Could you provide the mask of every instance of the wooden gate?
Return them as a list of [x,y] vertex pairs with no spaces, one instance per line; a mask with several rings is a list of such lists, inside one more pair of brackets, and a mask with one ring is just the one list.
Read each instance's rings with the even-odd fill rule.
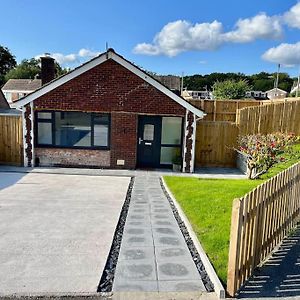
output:
[[227,122],[200,121],[197,123],[196,142],[196,148],[195,163],[196,167],[210,166],[227,167],[236,167],[236,154],[232,147],[236,147],[238,132],[238,128],[235,123]]
[[23,148],[22,127],[22,120],[21,116],[17,115],[2,114],[0,117],[0,164],[6,164],[19,166],[22,165],[23,159],[23,151],[22,146]]

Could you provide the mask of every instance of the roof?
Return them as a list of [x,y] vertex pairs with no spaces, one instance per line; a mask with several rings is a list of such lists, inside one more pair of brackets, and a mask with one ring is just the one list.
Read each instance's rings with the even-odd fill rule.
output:
[[2,91],[1,90],[0,88],[0,109],[9,109],[9,105]]
[[11,116],[21,116],[22,112],[21,114],[21,111],[14,109],[9,109],[11,108],[4,109],[0,108],[0,115]]
[[199,117],[204,117],[205,113],[201,110],[195,107],[189,103],[184,99],[173,92],[165,86],[144,71],[139,68],[118,54],[111,48],[105,52],[78,67],[64,75],[55,79],[31,93],[20,99],[13,104],[13,107],[21,107],[31,102],[49,92],[71,80],[93,68],[111,59],[118,63],[160,91],[188,110],[192,112]]
[[[285,93],[289,93],[288,92],[283,90],[279,88],[277,88],[277,92],[278,91]],[[267,93],[271,92],[276,91],[276,88],[272,88],[274,89],[271,89],[265,92]]]
[[32,92],[36,90],[41,87],[42,84],[41,79],[9,79],[2,88],[3,91],[13,91],[28,92]]

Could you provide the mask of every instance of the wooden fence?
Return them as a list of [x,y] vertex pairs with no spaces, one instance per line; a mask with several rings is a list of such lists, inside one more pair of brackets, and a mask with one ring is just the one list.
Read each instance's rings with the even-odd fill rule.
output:
[[230,242],[228,269],[227,290],[230,295],[234,296],[237,291],[251,275],[260,262],[266,258],[274,248],[286,235],[291,228],[295,227],[300,216],[300,163],[297,163],[259,186],[243,197],[234,201],[232,211]]
[[3,114],[5,115],[0,115],[0,163],[3,164],[22,165],[23,153],[22,148],[23,144],[22,143],[22,120],[20,116],[11,115],[7,115]]
[[238,131],[238,129],[235,123],[225,122],[199,121],[197,124],[196,140],[196,144],[195,163],[196,167],[207,166],[232,167],[236,166],[236,156],[235,151],[231,150],[233,146],[236,146]]
[[[196,158],[195,163],[196,167],[206,166],[235,167],[236,152],[231,147],[236,146],[236,142],[238,135],[254,134],[259,133],[266,134],[276,132],[292,132],[300,136],[300,100],[290,99],[288,100],[277,100],[276,102],[264,101],[264,105],[239,109],[236,116],[236,123],[231,122],[219,121],[214,122],[202,120],[197,123],[196,148]],[[208,110],[208,115],[210,110],[208,103],[212,103],[215,101],[207,100],[195,100],[204,103]],[[249,105],[251,102],[240,100],[237,105]],[[221,101],[217,109],[221,107],[226,108],[225,101]],[[219,118],[230,115],[224,114],[220,113]],[[232,107],[233,100],[227,106]],[[209,114],[209,119],[213,116]]]
[[237,117],[237,124],[239,128],[239,134],[241,135],[261,133],[264,134],[275,132],[283,132],[285,133],[292,132],[300,136],[300,100],[287,100],[279,103],[270,103],[272,104],[256,107],[250,107],[238,110]]
[[188,100],[191,104],[198,108],[202,110],[208,115],[204,117],[204,121],[219,121],[236,122],[236,116],[237,110],[243,108],[248,107],[259,106],[268,103],[263,101],[249,100]]

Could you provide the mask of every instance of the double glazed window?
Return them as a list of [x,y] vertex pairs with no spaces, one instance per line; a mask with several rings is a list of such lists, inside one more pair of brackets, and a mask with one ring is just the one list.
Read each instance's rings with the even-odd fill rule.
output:
[[36,142],[37,146],[47,146],[71,148],[100,148],[109,149],[109,131],[110,119],[108,114],[89,113],[79,112],[54,112],[38,111],[36,114]]
[[178,117],[162,117],[162,121],[161,142],[161,147],[160,164],[172,164],[172,160],[177,157],[182,155],[181,154],[182,132],[182,118]]

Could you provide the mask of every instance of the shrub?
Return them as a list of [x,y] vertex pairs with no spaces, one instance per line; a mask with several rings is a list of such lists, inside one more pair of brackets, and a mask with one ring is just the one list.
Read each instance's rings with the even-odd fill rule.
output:
[[[284,160],[284,158],[279,156],[281,154],[285,151],[288,151],[288,146],[296,142],[299,139],[293,134],[274,133],[276,134],[261,135],[261,134],[241,136],[238,140],[238,151],[242,152],[243,154],[247,155],[248,159],[247,165],[249,170],[249,174],[248,175],[249,179],[253,179],[257,178],[268,170],[271,166],[280,161]],[[256,171],[254,175],[254,170]]]
[[247,81],[243,80],[236,81],[232,80],[225,80],[227,81],[218,82],[220,81],[215,82],[213,86],[213,94],[216,100],[217,99],[240,99],[245,97],[246,92],[250,90],[250,87]]

